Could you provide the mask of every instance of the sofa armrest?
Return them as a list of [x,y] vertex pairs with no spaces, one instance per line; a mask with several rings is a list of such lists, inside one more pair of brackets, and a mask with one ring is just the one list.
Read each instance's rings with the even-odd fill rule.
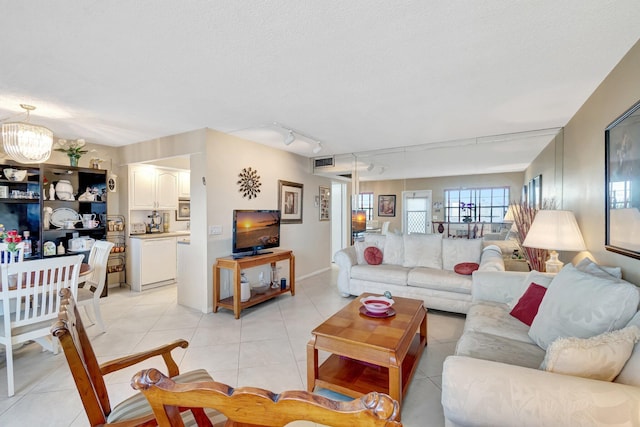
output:
[[338,265],[339,269],[337,281],[337,286],[340,293],[344,296],[350,295],[350,283],[351,267],[357,264],[357,260],[356,251],[354,245],[337,251],[334,255],[334,262]]
[[505,271],[505,265],[503,256],[501,250],[496,246],[491,246],[483,249],[481,254],[480,263],[478,270],[483,271]]
[[558,374],[495,362],[459,356],[449,356],[444,362],[442,380],[442,404],[446,418],[451,424],[462,426],[578,426],[599,426],[612,423],[619,425],[640,425],[640,413],[637,406],[640,401],[640,387]]
[[513,301],[517,301],[524,292],[529,284],[524,282],[528,273],[524,272],[515,272],[479,271],[473,271],[472,278],[472,300],[475,301],[481,300],[486,301],[492,301],[502,303],[510,303]]

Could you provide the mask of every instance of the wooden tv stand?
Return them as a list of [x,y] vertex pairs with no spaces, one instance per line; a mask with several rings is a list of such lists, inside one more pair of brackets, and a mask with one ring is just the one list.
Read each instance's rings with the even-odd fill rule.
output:
[[[236,319],[238,319],[242,310],[273,298],[284,293],[290,292],[292,296],[295,295],[295,258],[291,250],[280,250],[276,249],[271,253],[244,257],[235,259],[231,256],[217,258],[215,265],[213,267],[214,287],[213,294],[213,313],[217,312],[219,306],[233,311]],[[252,290],[250,300],[244,302],[240,301],[241,285],[241,270],[267,264],[271,264],[272,268],[278,261],[289,260],[289,282],[286,289],[269,289],[263,294],[257,294]],[[233,294],[231,297],[220,299],[220,270],[224,268],[233,271]]]

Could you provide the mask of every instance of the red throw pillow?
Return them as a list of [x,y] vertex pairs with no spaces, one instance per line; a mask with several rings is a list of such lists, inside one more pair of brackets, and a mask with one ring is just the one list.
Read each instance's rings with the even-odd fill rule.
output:
[[377,265],[381,264],[383,258],[383,254],[381,250],[376,247],[372,246],[366,248],[364,252],[364,257],[367,263],[371,265]]
[[476,263],[464,262],[466,263],[460,263],[455,265],[454,267],[454,271],[459,274],[466,275],[471,275],[473,271],[479,270],[478,269],[480,264]]
[[516,318],[530,327],[538,311],[539,306],[546,292],[547,288],[532,282],[519,300],[515,307],[511,310],[510,315]]

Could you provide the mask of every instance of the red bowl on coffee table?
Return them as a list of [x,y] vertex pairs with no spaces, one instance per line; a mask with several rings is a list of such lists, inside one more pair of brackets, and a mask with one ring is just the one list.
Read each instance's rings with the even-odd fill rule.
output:
[[368,296],[360,300],[367,312],[375,314],[382,314],[387,313],[394,303],[394,299],[390,299],[383,296]]

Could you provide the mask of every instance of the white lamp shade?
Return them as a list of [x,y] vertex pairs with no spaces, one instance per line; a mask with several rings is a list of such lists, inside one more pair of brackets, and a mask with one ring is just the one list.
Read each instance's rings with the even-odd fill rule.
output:
[[538,211],[522,245],[526,247],[552,250],[571,251],[581,251],[586,250],[586,247],[573,212],[562,210],[542,210]]
[[506,212],[504,217],[503,222],[514,222],[515,220],[513,211],[514,211],[513,205],[509,205],[507,212]]

